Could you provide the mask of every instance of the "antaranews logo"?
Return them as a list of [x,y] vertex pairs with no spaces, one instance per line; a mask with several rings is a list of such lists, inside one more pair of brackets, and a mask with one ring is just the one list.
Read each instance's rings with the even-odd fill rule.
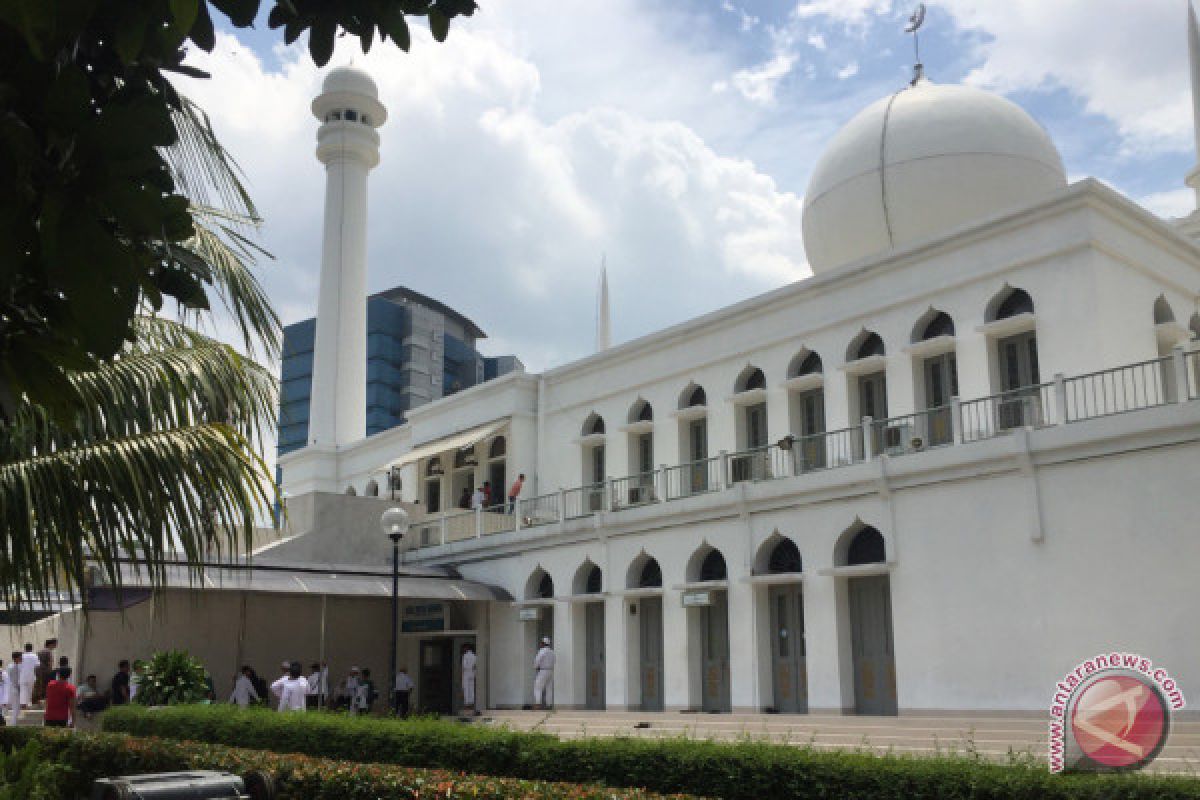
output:
[[1185,700],[1182,691],[1166,669],[1137,654],[1113,652],[1099,655],[1082,662],[1057,683],[1052,703],[1049,731],[1049,764],[1052,772],[1137,770],[1151,762],[1162,750],[1169,732],[1170,713],[1184,708]]

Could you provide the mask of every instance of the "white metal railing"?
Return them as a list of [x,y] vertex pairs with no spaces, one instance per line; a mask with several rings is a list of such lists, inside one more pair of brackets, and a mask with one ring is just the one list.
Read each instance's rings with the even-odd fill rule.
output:
[[932,448],[989,439],[1020,428],[1041,428],[1200,399],[1200,350],[1177,349],[1169,356],[1068,378],[1058,375],[1051,381],[918,412],[879,420],[864,419],[864,425],[786,439],[780,443],[712,457],[519,500],[512,509],[503,504],[487,510],[453,511],[414,525],[416,546],[427,547],[475,537],[582,518],[603,511],[617,511],[652,503],[667,502],[728,488],[735,483],[778,479],[862,462],[882,455],[897,456]]
[[605,484],[601,482],[565,490],[563,504],[563,515],[565,519],[575,519],[591,515],[604,510]]
[[610,485],[610,509],[615,510],[635,507],[652,503],[659,502],[658,471],[654,470],[611,480]]
[[673,500],[719,490],[723,487],[720,467],[721,458],[717,456],[665,468],[666,500]]
[[1179,388],[1175,379],[1173,358],[1169,356],[1064,379],[1066,422],[1072,422],[1163,405],[1175,401]]
[[1015,429],[1030,427],[1036,428],[1048,425],[1054,417],[1052,397],[1054,384],[1046,383],[1004,392],[975,400],[965,401],[960,404],[962,440],[966,442],[977,441],[994,437]]
[[533,527],[561,521],[562,517],[561,493],[556,492],[517,500],[517,515],[521,522],[521,527]]

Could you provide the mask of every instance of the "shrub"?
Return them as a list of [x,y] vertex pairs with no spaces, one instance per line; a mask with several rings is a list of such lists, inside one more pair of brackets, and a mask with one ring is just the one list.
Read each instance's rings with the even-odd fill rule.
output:
[[262,711],[243,711],[226,706],[145,710],[116,708],[103,720],[105,729],[345,759],[457,770],[530,779],[574,781],[644,787],[657,792],[683,792],[739,800],[846,797],[909,800],[1011,798],[1075,800],[1137,800],[1141,798],[1200,798],[1200,780],[1146,775],[1053,775],[1037,764],[1002,766],[968,758],[885,757],[853,752],[820,752],[813,749],[754,742],[727,744],[679,739],[663,740],[618,738],[563,741],[551,736],[436,721],[353,718],[327,714],[284,715]]
[[67,766],[46,761],[41,742],[33,738],[10,752],[0,750],[0,800],[59,800],[66,795],[66,787],[74,778],[74,772]]
[[199,661],[183,651],[173,651],[157,652],[143,667],[134,701],[139,705],[153,706],[202,703],[209,699],[209,686],[205,669]]
[[[256,771],[270,772],[277,782],[280,800],[518,800],[649,800],[662,797],[641,790],[531,781],[456,773],[442,770],[421,770],[388,765],[357,763],[206,744],[104,733],[96,734],[9,728],[0,730],[0,743],[4,750],[16,746],[35,747],[43,765],[56,767],[63,779],[56,794],[43,796],[45,800],[86,796],[94,779],[116,775],[202,769],[222,770],[241,775]],[[19,795],[23,800],[44,800],[38,796]],[[680,795],[675,800],[689,800]]]

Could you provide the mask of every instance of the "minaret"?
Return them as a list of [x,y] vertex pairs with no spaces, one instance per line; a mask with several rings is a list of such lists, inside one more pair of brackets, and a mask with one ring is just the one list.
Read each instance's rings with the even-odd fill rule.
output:
[[378,99],[378,88],[367,73],[349,66],[331,70],[310,109],[321,124],[318,130],[316,156],[327,168],[321,265],[315,339],[308,437],[308,446],[339,447],[366,437],[366,271],[367,179],[369,171],[379,163],[379,136],[376,129],[386,121],[386,110]]
[[596,336],[596,351],[601,352],[608,349],[611,345],[611,327],[608,286],[606,270],[606,260],[602,256],[602,265],[599,282]]
[[1188,35],[1190,76],[1193,105],[1195,143],[1198,163],[1188,175],[1185,180],[1187,185],[1195,190],[1197,199],[1197,209],[1200,209],[1200,27],[1192,0],[1188,0]]

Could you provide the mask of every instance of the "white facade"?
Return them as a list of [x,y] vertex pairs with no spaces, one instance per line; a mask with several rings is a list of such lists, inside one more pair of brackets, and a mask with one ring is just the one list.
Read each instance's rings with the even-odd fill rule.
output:
[[[1168,224],[1093,179],[1066,186],[1054,144],[1021,109],[975,90],[919,84],[890,99],[893,129],[878,104],[850,123],[815,173],[804,228],[816,256],[816,276],[539,375],[513,374],[412,411],[408,425],[342,448],[332,460],[309,447],[280,460],[292,496],[330,486],[360,491],[392,466],[402,469],[402,501],[420,505],[426,517],[410,534],[407,564],[456,567],[465,578],[505,588],[517,601],[490,603],[481,678],[492,706],[519,706],[531,702],[533,645],[548,633],[559,656],[554,689],[559,705],[615,708],[836,710],[863,713],[1044,710],[1057,677],[1098,652],[1137,651],[1171,668],[1183,687],[1200,687],[1200,639],[1186,635],[1200,606],[1200,494],[1200,252],[1187,224]],[[460,489],[497,482],[490,511],[459,511]],[[519,503],[509,508],[502,496],[519,472],[528,476]]]

